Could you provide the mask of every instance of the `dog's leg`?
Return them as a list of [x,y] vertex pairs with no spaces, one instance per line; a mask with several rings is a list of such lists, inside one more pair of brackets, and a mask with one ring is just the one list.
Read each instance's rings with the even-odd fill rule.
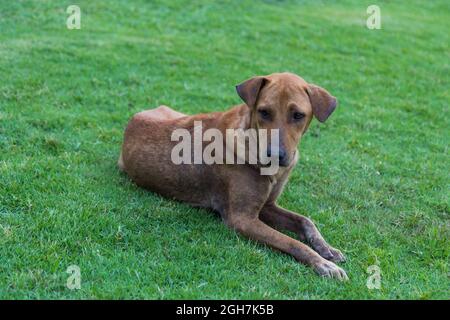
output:
[[308,218],[277,206],[276,204],[271,204],[263,207],[260,213],[260,219],[269,225],[279,230],[288,230],[297,233],[301,241],[307,242],[311,247],[325,259],[335,262],[341,262],[345,261],[345,258],[341,251],[330,246],[324,239],[312,221]]
[[345,271],[330,261],[326,260],[306,245],[299,241],[291,238],[284,234],[270,227],[259,219],[246,217],[240,215],[239,218],[233,218],[233,216],[225,220],[226,224],[245,236],[270,246],[293,256],[296,260],[312,267],[319,275],[336,278],[342,280],[348,279]]

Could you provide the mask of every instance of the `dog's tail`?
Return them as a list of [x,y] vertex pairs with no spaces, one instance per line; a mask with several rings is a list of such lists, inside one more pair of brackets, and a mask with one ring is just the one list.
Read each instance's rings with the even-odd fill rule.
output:
[[124,171],[124,164],[122,154],[122,152],[121,152],[117,163],[119,170]]

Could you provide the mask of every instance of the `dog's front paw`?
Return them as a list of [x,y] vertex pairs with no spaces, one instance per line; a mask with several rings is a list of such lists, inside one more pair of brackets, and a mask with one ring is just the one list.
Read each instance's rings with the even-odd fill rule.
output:
[[336,263],[341,262],[345,262],[346,258],[345,257],[341,251],[332,247],[327,244],[324,244],[319,246],[320,245],[313,246],[313,247],[317,253],[324,258],[328,260]]
[[335,278],[339,280],[344,281],[348,280],[348,277],[343,269],[339,267],[332,262],[324,259],[323,259],[318,262],[312,265],[315,271],[315,272],[324,277]]
[[328,260],[335,262],[345,262],[346,260],[345,256],[344,255],[340,250],[330,247],[329,248],[330,253],[331,251],[332,257]]

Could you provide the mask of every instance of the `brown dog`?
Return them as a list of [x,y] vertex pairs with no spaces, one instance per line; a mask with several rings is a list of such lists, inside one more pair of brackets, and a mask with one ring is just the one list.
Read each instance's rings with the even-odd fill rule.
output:
[[[336,108],[337,100],[324,89],[306,82],[298,76],[290,73],[279,73],[270,75],[251,78],[236,87],[238,94],[245,103],[234,107],[228,111],[189,116],[176,112],[165,106],[138,113],[131,119],[126,129],[122,151],[118,164],[131,178],[138,185],[168,197],[187,202],[193,205],[209,208],[219,212],[225,224],[246,236],[289,254],[299,261],[312,267],[318,274],[343,280],[347,278],[346,272],[332,262],[340,262],[346,260],[339,250],[333,248],[326,242],[310,219],[277,206],[276,201],[298,159],[297,145],[310,124],[313,116],[323,123]],[[171,158],[171,151],[176,144],[170,136],[175,129],[183,128],[193,132],[194,121],[201,121],[204,128],[216,128],[223,132],[229,128],[279,129],[279,147],[278,154],[280,167],[277,173],[272,175],[261,175],[258,166],[247,164],[174,164]],[[296,233],[302,242],[283,234],[278,230],[286,230]]]

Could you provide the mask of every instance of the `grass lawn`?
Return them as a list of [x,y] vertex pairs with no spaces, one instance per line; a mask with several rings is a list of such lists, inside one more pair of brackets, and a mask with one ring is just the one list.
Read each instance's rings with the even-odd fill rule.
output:
[[[143,1],[76,1],[81,9],[81,30],[66,29],[67,8],[71,1],[1,1],[0,11],[0,298],[151,298],[373,299],[428,299],[449,297],[449,197],[449,16],[449,1],[377,1],[382,15],[382,30],[369,30],[366,25],[368,3],[357,1]],[[345,283],[318,277],[313,271],[289,257],[237,235],[209,213],[141,190],[116,168],[124,127],[132,114],[164,103],[186,114],[223,110],[240,102],[233,86],[251,76],[289,70],[327,89],[341,101],[337,110],[324,125],[315,120],[301,144],[300,161],[279,202],[284,207],[311,217],[330,243],[344,252],[349,260],[343,266],[351,280]],[[66,287],[68,266],[78,265],[81,272],[81,290],[71,290]],[[369,265],[381,268],[381,289],[369,290],[366,285]]]

